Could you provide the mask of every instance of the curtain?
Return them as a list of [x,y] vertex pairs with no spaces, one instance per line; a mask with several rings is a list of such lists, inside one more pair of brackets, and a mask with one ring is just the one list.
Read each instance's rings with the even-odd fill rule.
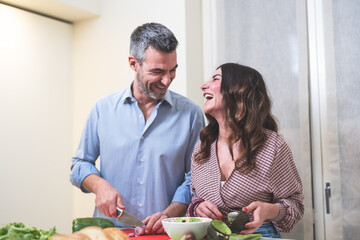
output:
[[295,0],[224,0],[216,2],[216,27],[215,34],[216,40],[214,57],[217,65],[227,62],[235,62],[255,68],[263,75],[273,104],[273,113],[279,122],[280,133],[289,144],[293,153],[295,162],[303,182],[305,200],[305,216],[289,234],[282,234],[283,237],[300,240],[313,238],[311,171],[311,161],[309,123],[309,109],[308,76],[306,20],[306,6],[304,1],[299,3]]

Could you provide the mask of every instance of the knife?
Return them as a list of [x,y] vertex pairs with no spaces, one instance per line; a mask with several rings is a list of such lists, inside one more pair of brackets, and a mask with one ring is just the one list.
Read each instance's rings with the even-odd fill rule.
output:
[[135,227],[140,226],[140,227],[144,225],[144,223],[140,220],[134,216],[117,207],[117,211],[118,221],[125,224],[129,226]]

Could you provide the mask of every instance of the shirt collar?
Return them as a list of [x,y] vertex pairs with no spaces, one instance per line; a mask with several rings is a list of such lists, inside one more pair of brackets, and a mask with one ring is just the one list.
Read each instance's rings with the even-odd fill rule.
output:
[[165,101],[168,102],[170,106],[173,106],[173,101],[172,100],[171,93],[168,89],[163,100],[161,101]]
[[[133,103],[137,101],[133,96],[131,91],[133,83],[127,88],[126,88],[124,93],[120,101],[120,102],[125,104],[128,103]],[[166,102],[169,103],[170,106],[173,106],[173,102],[170,91],[168,89],[164,97],[159,103],[158,105],[162,104],[162,102]]]
[[120,101],[120,102],[125,104],[126,103],[132,103],[136,101],[136,100],[133,96],[131,91],[132,85],[131,83],[130,87],[126,88],[124,93]]

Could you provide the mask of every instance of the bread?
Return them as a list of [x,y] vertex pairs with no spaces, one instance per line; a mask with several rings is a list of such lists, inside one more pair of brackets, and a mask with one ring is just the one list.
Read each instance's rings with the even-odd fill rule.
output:
[[106,232],[111,235],[114,240],[128,240],[128,238],[126,234],[121,230],[119,228],[113,227],[109,227],[102,230],[105,232]]
[[81,230],[70,235],[62,234],[57,234],[49,238],[49,240],[128,240],[128,238],[126,234],[121,230],[115,227],[111,227],[103,229],[99,227],[95,226],[91,226],[81,229]]
[[88,226],[90,227],[86,227],[80,230],[79,232],[85,234],[93,240],[114,240],[110,234],[104,231],[103,230],[102,228],[95,226]]
[[92,240],[89,236],[83,233],[79,232],[76,232],[71,235],[76,238],[78,240]]
[[72,235],[61,234],[57,234],[52,236],[48,239],[51,240],[79,240],[79,238],[77,238]]

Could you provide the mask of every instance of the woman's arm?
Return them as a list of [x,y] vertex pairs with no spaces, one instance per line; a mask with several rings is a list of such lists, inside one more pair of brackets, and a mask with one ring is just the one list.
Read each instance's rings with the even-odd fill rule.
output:
[[278,216],[274,219],[272,221],[277,230],[281,232],[289,232],[294,226],[304,215],[303,192],[301,179],[296,168],[290,148],[284,141],[283,144],[279,147],[271,168],[270,184],[273,192],[273,203],[279,207],[279,211]]

